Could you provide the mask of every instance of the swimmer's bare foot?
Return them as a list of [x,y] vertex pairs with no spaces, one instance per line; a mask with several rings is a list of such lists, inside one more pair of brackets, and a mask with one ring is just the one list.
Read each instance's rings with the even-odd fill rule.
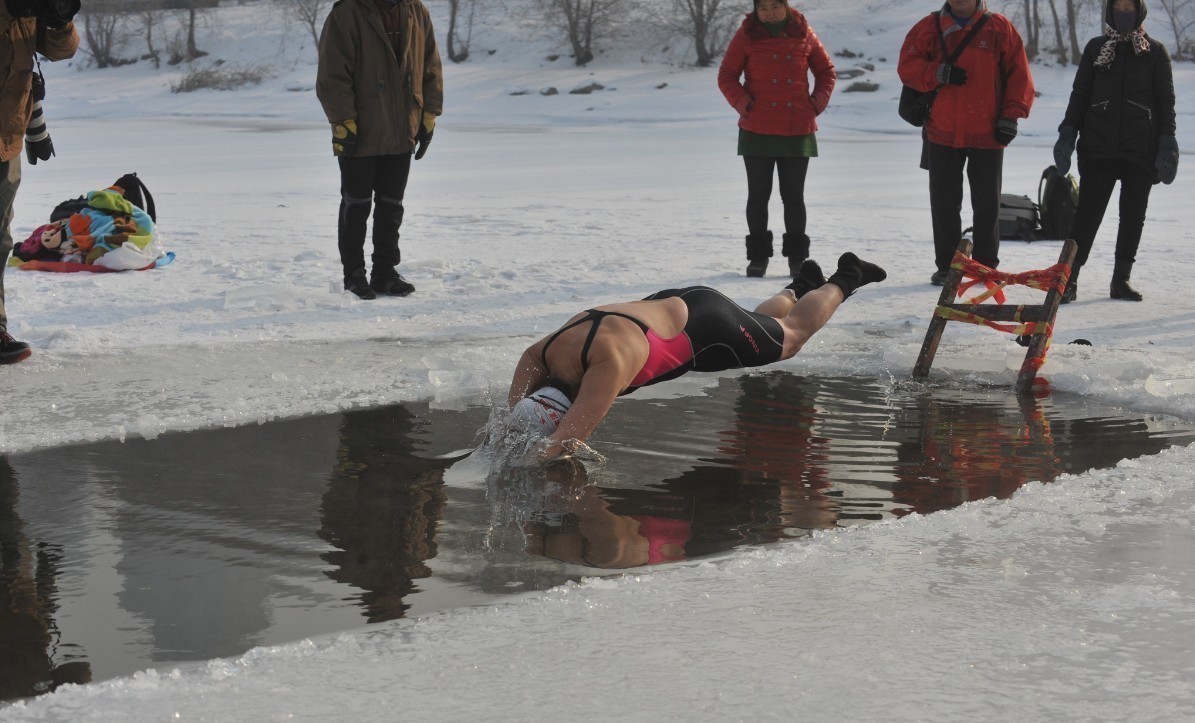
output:
[[806,259],[800,267],[795,279],[784,288],[794,291],[795,298],[799,299],[807,293],[822,286],[827,281],[818,263],[812,259]]
[[848,252],[840,255],[837,271],[826,281],[838,286],[843,292],[845,297],[849,298],[858,288],[867,284],[882,281],[887,277],[886,271],[877,265],[861,260],[854,253]]

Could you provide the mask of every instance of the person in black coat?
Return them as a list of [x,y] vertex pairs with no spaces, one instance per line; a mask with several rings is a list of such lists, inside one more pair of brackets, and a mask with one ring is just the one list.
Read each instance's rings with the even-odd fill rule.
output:
[[1105,10],[1106,33],[1089,41],[1079,64],[1070,99],[1054,150],[1055,166],[1065,175],[1077,145],[1081,196],[1070,235],[1079,247],[1063,303],[1076,300],[1078,274],[1087,260],[1116,182],[1121,182],[1120,217],[1110,295],[1114,299],[1141,301],[1143,295],[1128,284],[1141,237],[1150,193],[1154,184],[1174,182],[1179,154],[1176,138],[1175,94],[1170,56],[1164,46],[1146,33],[1142,26],[1147,13],[1143,0],[1108,0]]

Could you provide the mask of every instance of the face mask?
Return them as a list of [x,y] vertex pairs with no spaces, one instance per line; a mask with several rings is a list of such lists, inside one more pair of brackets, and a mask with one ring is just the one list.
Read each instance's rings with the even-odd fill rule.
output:
[[1113,25],[1116,31],[1121,34],[1128,34],[1137,28],[1137,11],[1113,11]]

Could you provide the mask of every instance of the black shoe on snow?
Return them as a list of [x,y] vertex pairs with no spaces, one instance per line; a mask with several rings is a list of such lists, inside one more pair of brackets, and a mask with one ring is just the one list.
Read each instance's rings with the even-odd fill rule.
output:
[[415,291],[415,287],[392,269],[384,272],[375,272],[370,282],[370,286],[378,295],[404,297]]
[[344,289],[352,293],[363,300],[372,300],[377,298],[377,295],[370,285],[363,270],[350,274],[344,281]]
[[808,292],[821,287],[826,283],[826,279],[819,265],[812,259],[806,259],[795,274],[795,280],[789,284],[785,288],[793,291],[798,300]]
[[1127,279],[1113,279],[1110,286],[1110,298],[1131,301],[1142,301],[1143,297],[1141,293],[1132,288],[1129,284]]
[[0,364],[14,364],[30,357],[32,352],[28,344],[16,340],[5,330],[0,330]]
[[930,284],[934,286],[944,286],[946,282],[949,271],[947,270],[937,270],[931,275]]
[[746,271],[746,277],[759,278],[766,276],[765,275],[768,264],[768,259],[763,259],[751,260],[748,265]]
[[1077,282],[1070,282],[1066,286],[1061,298],[1060,303],[1065,304],[1073,302],[1077,300]]

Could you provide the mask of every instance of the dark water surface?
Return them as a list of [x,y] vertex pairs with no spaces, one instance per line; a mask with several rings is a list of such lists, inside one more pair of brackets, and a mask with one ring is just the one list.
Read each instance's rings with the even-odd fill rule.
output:
[[45,692],[59,684],[109,678],[149,667],[235,655],[248,649],[446,608],[480,604],[610,570],[689,559],[847,525],[950,508],[968,500],[1009,495],[1028,480],[1048,480],[1195,441],[1193,424],[1165,416],[1142,418],[1074,396],[1017,399],[1008,389],[966,391],[847,378],[811,379],[772,373],[722,381],[703,396],[666,400],[620,399],[592,444],[608,461],[493,474],[484,455],[444,456],[474,446],[490,410],[445,411],[412,404],[266,424],[71,447],[0,457],[0,701]]

